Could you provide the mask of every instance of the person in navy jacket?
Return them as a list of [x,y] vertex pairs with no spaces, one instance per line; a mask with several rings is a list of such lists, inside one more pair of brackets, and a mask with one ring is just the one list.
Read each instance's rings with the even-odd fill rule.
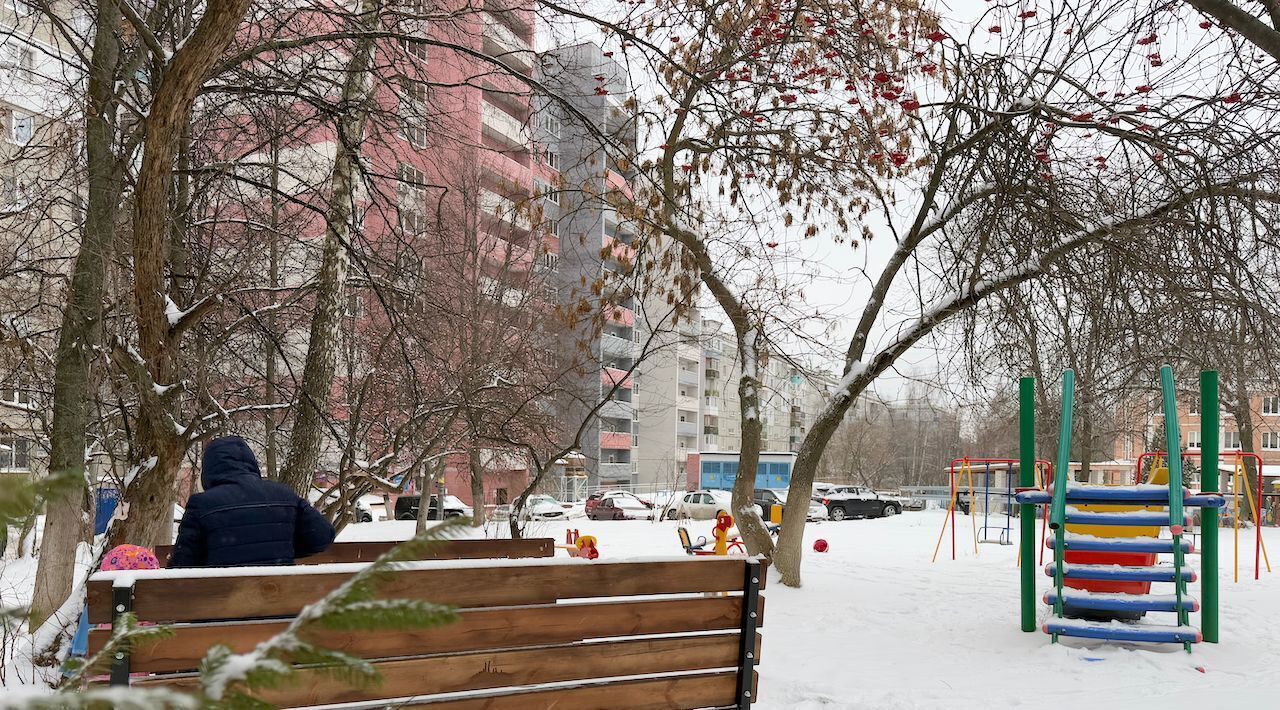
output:
[[219,567],[293,564],[295,559],[325,551],[334,540],[336,530],[315,508],[285,485],[262,479],[257,459],[246,442],[237,435],[214,439],[204,451],[201,474],[203,492],[192,495],[186,506],[168,564],[169,568],[188,567]]

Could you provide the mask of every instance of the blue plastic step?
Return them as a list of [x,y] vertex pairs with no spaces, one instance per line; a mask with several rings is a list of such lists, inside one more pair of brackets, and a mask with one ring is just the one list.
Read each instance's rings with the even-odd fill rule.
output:
[[[1102,538],[1094,536],[1069,533],[1065,535],[1065,551],[1084,551],[1134,553],[1174,553],[1173,540],[1147,537],[1125,538]],[[1191,541],[1185,538],[1180,541],[1183,552],[1189,553],[1194,549]],[[1046,542],[1049,549],[1055,549],[1056,536],[1049,536]]]
[[[1070,503],[1168,505],[1168,487],[1161,485],[1120,486],[1089,486],[1073,485],[1068,488],[1066,500]],[[1226,504],[1222,494],[1202,493],[1194,495],[1184,495],[1183,504],[1187,507],[1204,507],[1221,508]],[[1015,497],[1018,503],[1043,505],[1051,503],[1051,493],[1043,488],[1018,492]]]
[[[1193,597],[1184,594],[1180,606],[1175,594],[1141,594],[1101,593],[1072,589],[1063,591],[1063,605],[1076,610],[1108,611],[1173,612],[1179,611],[1179,606],[1189,612],[1199,611],[1199,602]],[[1043,597],[1044,603],[1052,607],[1057,603],[1057,592],[1051,589]]]
[[1133,642],[1172,643],[1199,643],[1202,639],[1201,633],[1197,628],[1189,626],[1172,626],[1141,624],[1126,624],[1118,622],[1092,622],[1076,619],[1054,619],[1049,620],[1042,628],[1045,633],[1071,637]]
[[[1078,524],[1124,526],[1168,526],[1170,522],[1169,512],[1148,511],[1114,512],[1086,511],[1068,506],[1066,512],[1066,523],[1071,524]],[[1184,528],[1188,525],[1188,521],[1184,515],[1183,524]]]
[[[1175,570],[1173,565],[1166,564],[1146,566],[1095,565],[1081,564],[1064,564],[1064,579],[1114,581],[1175,582]],[[1190,582],[1197,580],[1196,571],[1190,567],[1183,567],[1180,575],[1183,580]],[[1055,573],[1055,565],[1051,563],[1045,566],[1045,575],[1052,577]]]

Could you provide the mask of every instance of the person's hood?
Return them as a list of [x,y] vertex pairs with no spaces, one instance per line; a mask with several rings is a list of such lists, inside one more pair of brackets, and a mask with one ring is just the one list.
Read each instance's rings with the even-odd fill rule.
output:
[[238,477],[261,477],[258,461],[248,444],[241,438],[236,436],[214,439],[207,447],[203,455],[201,475],[202,487],[207,490],[214,486],[234,481]]

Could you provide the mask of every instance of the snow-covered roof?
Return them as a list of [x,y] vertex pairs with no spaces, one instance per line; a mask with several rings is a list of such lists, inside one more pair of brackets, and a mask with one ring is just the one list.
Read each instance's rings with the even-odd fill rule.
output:
[[[1280,464],[1263,464],[1261,473],[1264,477],[1271,476],[1280,477]],[[1235,468],[1235,464],[1234,460],[1227,462],[1223,462],[1220,458],[1219,471],[1231,473]]]

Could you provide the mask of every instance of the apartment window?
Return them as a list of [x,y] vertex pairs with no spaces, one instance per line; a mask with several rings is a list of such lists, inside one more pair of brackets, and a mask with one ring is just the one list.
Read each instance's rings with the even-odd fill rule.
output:
[[0,389],[0,401],[17,405],[26,405],[31,403],[31,393],[24,382],[18,381],[19,382],[9,384]]
[[1224,433],[1221,444],[1222,449],[1241,449],[1241,443],[1239,431],[1236,431],[1229,431]]
[[1262,432],[1262,449],[1267,450],[1280,450],[1280,432]]
[[13,112],[10,117],[10,125],[9,138],[10,142],[20,145],[24,145],[30,142],[33,136],[34,128],[34,117],[30,115],[21,114],[17,112]]
[[427,89],[425,83],[406,78],[401,78],[400,116],[402,127],[402,137],[416,147],[423,148],[427,147],[427,130],[424,124],[424,120],[427,98]]
[[547,252],[542,255],[541,260],[543,268],[548,272],[553,273],[557,273],[559,269],[558,265],[559,259],[559,255],[551,252]]
[[554,285],[548,284],[544,284],[543,289],[544,298],[549,302],[559,302],[559,288]]
[[428,60],[428,46],[426,42],[419,40],[405,37],[399,40],[400,46],[407,56],[418,61],[425,62]]
[[24,181],[11,177],[0,178],[0,204],[11,209],[19,206],[26,201],[26,187]]
[[33,9],[30,4],[23,0],[10,0],[9,4],[18,18],[25,17],[33,13]]
[[1197,416],[1200,414],[1199,407],[1199,401],[1193,399],[1190,403],[1188,407],[1188,416]]
[[535,195],[550,203],[559,205],[559,198],[558,194],[551,185],[541,180],[535,179],[534,183]]
[[401,204],[412,209],[420,207],[425,201],[425,176],[422,171],[411,165],[404,163],[399,163],[397,171],[398,185]]
[[398,209],[397,216],[398,226],[403,233],[409,235],[419,235],[425,233],[427,229],[427,217],[420,211],[411,207],[402,207]]
[[547,108],[537,114],[537,122],[540,129],[546,133],[556,137],[560,137],[561,131],[561,124],[559,118],[555,114],[553,109]]
[[548,166],[557,171],[560,169],[559,153],[552,147],[548,146],[543,148],[541,156],[542,161]]
[[1188,430],[1186,437],[1187,441],[1186,446],[1188,449],[1195,450],[1199,450],[1201,447],[1201,432],[1198,430]]
[[0,436],[0,470],[19,472],[30,471],[30,451],[32,442],[28,439],[11,435]]
[[1280,396],[1271,395],[1262,397],[1262,413],[1265,415],[1276,415],[1280,414]]
[[18,50],[17,61],[17,67],[18,77],[27,82],[33,81],[34,77],[34,53],[32,49],[24,47]]
[[349,293],[345,305],[345,315],[354,318],[359,318],[364,315],[363,300],[359,294],[355,293]]

